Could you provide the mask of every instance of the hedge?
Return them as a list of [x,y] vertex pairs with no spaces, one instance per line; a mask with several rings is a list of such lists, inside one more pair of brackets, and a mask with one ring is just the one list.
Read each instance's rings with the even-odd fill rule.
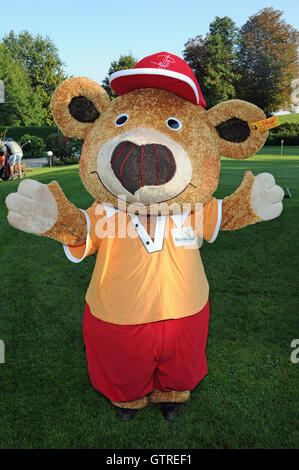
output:
[[52,127],[48,126],[42,127],[18,127],[0,126],[0,137],[4,135],[6,130],[6,137],[10,137],[19,142],[24,134],[33,135],[42,138],[45,143],[47,138],[51,134],[56,133],[60,133],[57,127]]
[[19,139],[19,144],[24,147],[22,147],[24,158],[28,157],[31,158],[35,158],[33,157],[39,158],[43,156],[45,156],[45,144],[42,138],[37,136],[28,134],[24,134],[20,140]]
[[284,145],[299,145],[299,123],[285,123],[269,131],[269,136],[267,140],[265,145],[281,145],[281,140],[284,139]]
[[77,157],[81,154],[83,141],[78,139],[72,138],[67,138],[65,141],[60,134],[54,133],[47,137],[46,144],[46,150],[51,151],[59,160],[64,161],[69,158]]

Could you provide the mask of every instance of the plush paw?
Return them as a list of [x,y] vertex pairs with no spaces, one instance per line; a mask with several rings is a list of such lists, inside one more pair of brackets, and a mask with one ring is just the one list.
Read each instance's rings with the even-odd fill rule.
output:
[[255,177],[253,185],[251,192],[251,205],[255,213],[264,221],[271,220],[277,217],[281,214],[283,207],[282,202],[281,202],[284,196],[284,192],[282,188],[275,184],[275,179],[272,174],[266,173],[261,173]]
[[7,196],[5,202],[9,211],[8,216],[8,222],[14,227],[25,232],[40,235],[48,231],[56,222],[58,215],[57,205],[54,197],[46,185],[31,179],[27,179],[21,182],[16,193],[12,193]]

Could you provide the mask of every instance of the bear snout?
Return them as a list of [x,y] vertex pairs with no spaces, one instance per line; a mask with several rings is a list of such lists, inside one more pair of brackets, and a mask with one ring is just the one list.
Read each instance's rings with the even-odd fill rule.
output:
[[160,186],[170,181],[174,175],[176,168],[175,160],[172,153],[167,146],[155,143],[142,145],[138,145],[129,141],[122,141],[113,150],[110,162],[113,172],[124,188],[133,194],[140,188],[144,186]]

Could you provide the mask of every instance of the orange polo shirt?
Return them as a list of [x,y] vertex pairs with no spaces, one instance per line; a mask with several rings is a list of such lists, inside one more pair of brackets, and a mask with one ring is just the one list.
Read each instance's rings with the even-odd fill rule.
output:
[[85,213],[88,231],[86,242],[80,246],[64,246],[65,253],[70,260],[77,263],[98,250],[95,267],[86,297],[92,315],[106,322],[123,325],[141,324],[169,319],[176,319],[192,315],[200,311],[208,300],[209,288],[198,248],[203,238],[210,242],[214,241],[219,231],[221,219],[221,200],[212,198],[196,212],[172,216],[157,216],[154,239],[150,238],[146,230],[140,222],[137,215],[119,211],[109,205],[94,203]]

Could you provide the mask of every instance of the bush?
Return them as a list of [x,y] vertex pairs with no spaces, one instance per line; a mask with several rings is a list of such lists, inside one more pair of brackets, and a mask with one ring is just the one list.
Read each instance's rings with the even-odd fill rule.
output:
[[265,145],[281,145],[281,140],[284,139],[284,145],[299,145],[299,123],[285,123],[269,131],[269,135]]
[[[22,147],[24,157],[33,157],[31,158],[38,157],[44,157],[45,155],[45,144],[42,138],[38,137],[34,135],[26,134],[24,134],[21,138],[19,142],[21,146],[24,145],[24,147]],[[30,140],[30,143],[26,143],[29,142]]]
[[80,156],[82,148],[82,141],[77,139],[71,138],[67,138],[59,134],[52,134],[47,137],[46,143],[46,151],[52,151],[55,156],[58,160],[56,160],[56,164],[69,164],[78,163]]
[[65,165],[69,165],[78,164],[80,160],[80,156],[74,156],[70,157],[67,157],[63,159],[57,159],[56,157],[54,165],[57,166]]
[[46,150],[48,151],[50,150],[54,152],[54,150],[55,148],[60,146],[61,144],[61,136],[58,135],[60,134],[54,133],[53,133],[49,135],[46,140]]

